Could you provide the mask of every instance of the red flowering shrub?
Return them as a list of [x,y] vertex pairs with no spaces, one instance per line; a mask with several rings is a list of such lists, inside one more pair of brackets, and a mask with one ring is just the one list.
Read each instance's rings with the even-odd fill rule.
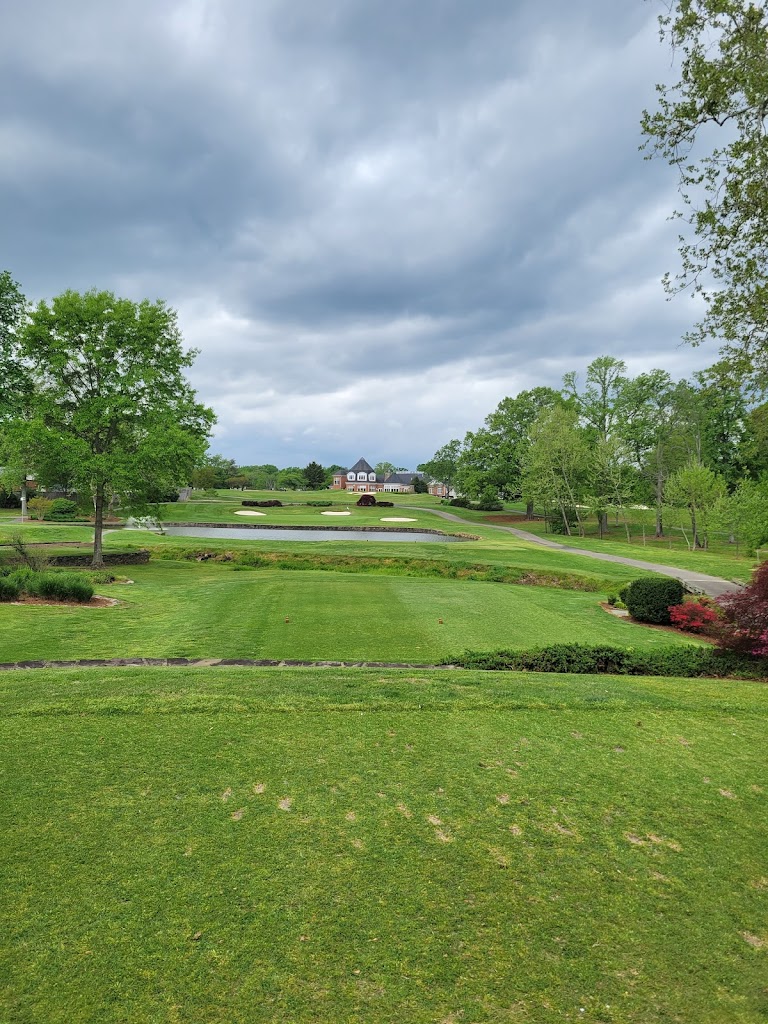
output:
[[718,613],[711,607],[700,601],[692,601],[672,606],[669,609],[671,623],[678,628],[685,631],[694,632],[706,631],[712,624],[717,622],[719,618]]
[[716,632],[719,646],[725,649],[763,657],[768,656],[768,562],[765,562],[754,571],[751,582],[743,590],[726,595],[718,600],[722,611],[722,618]]

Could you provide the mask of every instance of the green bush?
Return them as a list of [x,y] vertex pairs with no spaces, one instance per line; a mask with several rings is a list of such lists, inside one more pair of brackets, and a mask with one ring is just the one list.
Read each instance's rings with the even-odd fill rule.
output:
[[470,503],[468,498],[459,496],[452,499],[447,503],[452,506],[466,509],[470,507]]
[[468,669],[586,674],[598,674],[694,677],[768,679],[768,658],[732,654],[707,647],[673,647],[651,651],[640,651],[601,645],[558,644],[529,650],[503,650],[488,652],[466,652],[451,662]]
[[682,602],[685,591],[681,582],[673,578],[656,576],[637,579],[630,584],[623,599],[632,617],[639,622],[666,625],[671,623],[669,608]]
[[38,572],[25,567],[9,574],[4,581],[18,588],[18,592],[50,600],[65,601],[87,602],[93,597],[94,589],[87,577],[80,573],[52,572]]
[[611,606],[616,606],[618,599],[616,594],[611,593],[607,595],[607,603]]
[[328,507],[334,504],[330,501],[308,501],[304,504],[311,507]]
[[14,581],[8,577],[0,577],[0,602],[14,601],[18,598],[20,591],[19,585]]
[[59,498],[53,500],[47,514],[47,518],[53,521],[72,521],[76,517],[77,511],[77,502],[64,498]]

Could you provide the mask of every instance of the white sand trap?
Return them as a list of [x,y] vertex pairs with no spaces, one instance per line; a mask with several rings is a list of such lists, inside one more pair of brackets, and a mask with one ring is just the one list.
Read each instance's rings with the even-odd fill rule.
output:
[[380,521],[387,522],[415,522],[416,519],[404,517],[382,517]]
[[333,516],[346,516],[351,515],[351,512],[347,511],[323,511],[320,515]]
[[236,510],[235,513],[236,515],[247,516],[263,516],[267,514],[259,511],[252,510]]

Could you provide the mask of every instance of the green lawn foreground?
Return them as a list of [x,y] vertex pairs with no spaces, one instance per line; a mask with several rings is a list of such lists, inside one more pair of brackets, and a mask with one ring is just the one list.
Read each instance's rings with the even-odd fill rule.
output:
[[125,657],[192,657],[391,661],[429,663],[449,659],[468,649],[526,648],[556,642],[604,643],[648,649],[696,642],[674,633],[628,623],[606,613],[599,605],[599,594],[483,582],[312,571],[236,570],[226,564],[158,560],[128,568],[134,583],[103,586],[102,592],[120,601],[119,606],[102,608],[0,604],[0,662]]
[[758,683],[408,671],[93,669],[0,673],[1,816],[0,1020],[28,1024],[257,1024],[261,1022],[390,1024],[585,1021],[618,1024],[759,1024],[768,1014],[768,868],[765,857],[766,801],[765,717],[768,690]]

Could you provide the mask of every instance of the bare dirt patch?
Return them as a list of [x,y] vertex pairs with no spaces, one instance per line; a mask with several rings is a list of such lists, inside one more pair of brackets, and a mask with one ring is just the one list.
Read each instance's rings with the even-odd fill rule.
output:
[[266,789],[266,784],[262,783],[254,784],[253,789],[254,794],[259,795],[263,794]]
[[241,808],[231,814],[231,818],[235,821],[241,820],[244,814],[244,808]]
[[749,932],[740,932],[741,936],[751,947],[758,949],[768,948],[768,940]]
[[413,816],[412,812],[408,809],[406,805],[402,803],[398,803],[396,806],[397,811],[403,816],[408,819],[412,818]]
[[227,787],[221,795],[220,799],[224,802],[228,801],[232,795],[232,791],[231,787]]
[[293,803],[293,798],[287,797],[279,801],[278,805],[279,809],[286,811],[290,811],[292,807]]
[[725,798],[734,800],[738,798],[736,796],[732,791],[725,789],[719,789],[718,793]]

